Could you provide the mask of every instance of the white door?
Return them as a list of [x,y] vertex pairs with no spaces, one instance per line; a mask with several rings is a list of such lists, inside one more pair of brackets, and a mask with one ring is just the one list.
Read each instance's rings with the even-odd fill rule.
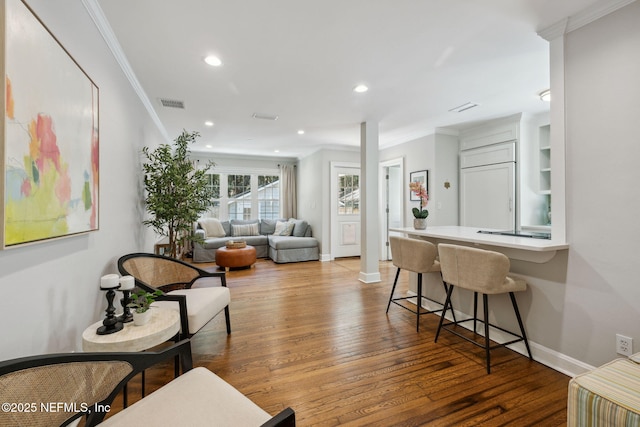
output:
[[360,167],[340,166],[342,165],[332,165],[332,191],[331,195],[332,201],[331,229],[332,237],[332,258],[360,256],[361,252],[360,202]]
[[510,230],[515,230],[515,191],[514,170],[516,165],[512,162],[461,169],[460,197],[461,225],[465,226],[491,229]]
[[402,233],[389,231],[389,228],[403,228],[403,177],[401,165],[395,165],[386,168],[386,216],[386,237],[385,241],[386,251],[386,257],[382,259],[390,260],[392,259],[389,241],[390,235],[402,235]]

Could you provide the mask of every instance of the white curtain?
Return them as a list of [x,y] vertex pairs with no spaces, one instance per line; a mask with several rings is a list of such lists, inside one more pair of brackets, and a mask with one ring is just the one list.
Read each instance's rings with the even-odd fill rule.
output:
[[280,173],[281,189],[281,214],[283,218],[297,218],[297,194],[296,173],[296,169],[294,165],[281,165]]

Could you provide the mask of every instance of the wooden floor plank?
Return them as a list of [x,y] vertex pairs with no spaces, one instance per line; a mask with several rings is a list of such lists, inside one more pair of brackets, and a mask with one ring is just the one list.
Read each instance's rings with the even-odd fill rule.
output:
[[[289,405],[295,410],[298,426],[392,426],[565,425],[568,377],[508,349],[492,351],[492,374],[486,375],[483,351],[451,334],[443,333],[437,344],[433,341],[439,317],[433,314],[421,316],[420,332],[415,332],[415,316],[395,305],[385,314],[388,297],[396,269],[389,261],[380,263],[382,283],[364,284],[358,280],[360,259],[344,259],[328,262],[309,262],[279,265],[267,260],[259,260],[253,268],[228,272],[227,280],[232,295],[231,312],[232,335],[226,336],[223,316],[218,316],[192,339],[195,365],[209,368],[273,415]],[[172,379],[173,365],[167,364],[147,372],[147,390],[153,390]],[[400,294],[407,291],[408,275],[403,272],[396,292]],[[132,397],[138,391],[139,381],[134,379],[130,388]],[[204,264],[206,268],[216,269],[215,264]]]

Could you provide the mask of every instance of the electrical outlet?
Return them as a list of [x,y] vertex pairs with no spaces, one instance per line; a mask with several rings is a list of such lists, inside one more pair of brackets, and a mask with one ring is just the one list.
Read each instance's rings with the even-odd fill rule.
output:
[[630,356],[633,354],[632,347],[632,338],[628,337],[618,334],[616,334],[616,352],[621,355]]

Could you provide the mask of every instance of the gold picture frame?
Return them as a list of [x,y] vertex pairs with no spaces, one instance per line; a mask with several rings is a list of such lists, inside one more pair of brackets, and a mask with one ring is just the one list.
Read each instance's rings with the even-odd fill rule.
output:
[[2,67],[5,77],[3,92],[3,119],[0,123],[2,160],[1,184],[3,192],[2,207],[1,249],[98,230],[99,226],[99,90],[97,86],[23,0],[1,0],[1,31],[3,36]]

